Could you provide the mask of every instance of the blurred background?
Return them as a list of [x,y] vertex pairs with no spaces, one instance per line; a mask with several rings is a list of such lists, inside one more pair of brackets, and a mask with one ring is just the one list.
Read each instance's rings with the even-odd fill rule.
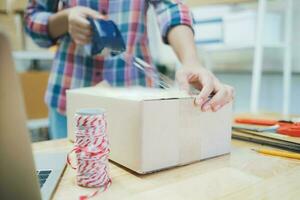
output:
[[[234,113],[249,112],[274,112],[288,114],[300,114],[300,91],[298,87],[300,83],[300,44],[300,1],[294,0],[188,0],[184,1],[189,5],[194,17],[195,39],[198,47],[199,53],[205,66],[214,72],[222,81],[235,87],[236,91],[236,100],[234,106]],[[44,102],[44,94],[54,53],[52,49],[42,49],[35,45],[31,39],[25,35],[23,17],[27,2],[26,0],[0,0],[0,30],[4,31],[9,35],[13,48],[13,55],[22,85],[28,120],[28,127],[31,131],[33,141],[39,141],[48,139],[48,117],[47,108]],[[174,78],[175,71],[180,65],[173,51],[167,46],[162,43],[153,11],[151,7],[148,14],[148,22],[150,46],[154,60],[160,71]]]

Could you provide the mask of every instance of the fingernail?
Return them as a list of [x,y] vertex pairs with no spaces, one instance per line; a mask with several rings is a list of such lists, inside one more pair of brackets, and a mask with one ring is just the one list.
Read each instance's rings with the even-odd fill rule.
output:
[[205,111],[209,111],[211,108],[212,107],[208,104],[204,106],[203,109]]
[[214,111],[218,111],[221,107],[221,105],[217,105],[214,107]]
[[196,102],[196,101],[195,97],[193,103],[194,106],[198,106]]
[[193,74],[189,74],[187,77],[188,81],[189,80],[193,77]]
[[196,102],[198,105],[202,105],[203,103],[203,98],[198,98],[197,97]]

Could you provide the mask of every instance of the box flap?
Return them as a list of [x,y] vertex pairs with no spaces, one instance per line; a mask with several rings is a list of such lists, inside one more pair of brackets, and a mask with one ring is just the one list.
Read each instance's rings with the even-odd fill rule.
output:
[[158,89],[154,88],[134,87],[125,87],[127,88],[121,87],[113,88],[91,87],[85,87],[87,88],[82,88],[69,90],[66,92],[71,93],[84,94],[94,96],[100,96],[104,97],[113,98],[123,99],[137,101],[152,100],[169,99],[190,98],[192,97],[184,91],[182,91],[178,89]]

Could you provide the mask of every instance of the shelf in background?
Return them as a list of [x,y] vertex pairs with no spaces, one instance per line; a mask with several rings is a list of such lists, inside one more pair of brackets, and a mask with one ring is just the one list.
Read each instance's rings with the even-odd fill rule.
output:
[[42,128],[47,128],[49,126],[49,122],[48,118],[45,118],[41,119],[36,119],[28,120],[27,122],[27,126],[29,130],[34,130]]
[[[186,0],[185,3],[191,7],[209,6],[216,5],[226,5],[232,4],[240,6],[241,6],[242,9],[245,4],[246,8],[253,8],[255,9],[259,0]],[[268,11],[281,12],[286,8],[284,6],[285,4],[284,0],[267,0],[267,9]]]
[[13,54],[14,59],[19,60],[53,60],[56,53],[48,51],[44,50],[46,51],[14,51]]
[[[218,44],[214,45],[209,45],[197,48],[201,51],[205,51],[209,53],[231,51],[235,51],[246,50],[253,49],[255,48],[254,44],[235,45],[233,45],[229,46],[224,44]],[[263,46],[266,48],[283,48],[285,47],[284,43],[275,43],[273,44],[264,44]]]
[[[252,72],[251,68],[232,69],[227,69],[212,67],[212,71],[217,74],[219,73],[220,74],[251,74]],[[282,70],[276,69],[264,69],[262,73],[268,75],[278,75],[282,76],[283,72]],[[300,74],[300,70],[296,70],[292,72],[292,76],[293,75],[299,76]]]

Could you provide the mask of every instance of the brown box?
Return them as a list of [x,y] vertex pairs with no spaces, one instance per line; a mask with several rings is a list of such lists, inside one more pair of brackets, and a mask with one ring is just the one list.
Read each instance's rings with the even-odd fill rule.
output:
[[174,89],[166,90],[160,89],[128,87],[130,88],[114,88],[89,87],[67,90],[67,103],[68,135],[71,140],[74,140],[75,126],[74,116],[77,110],[85,108],[100,108],[105,110],[108,127],[107,131],[111,148],[110,159],[138,173],[142,174],[176,166],[183,165],[197,161],[229,153],[230,152],[231,136],[232,104],[228,104],[217,112],[203,112],[194,106],[194,97],[187,94],[186,92]]
[[45,103],[44,102],[44,97],[47,86],[49,76],[49,72],[29,71],[30,72],[19,73],[21,84],[23,91],[24,100],[28,119],[34,119],[47,118],[48,116],[48,109]]
[[190,6],[193,7],[205,5],[215,4],[219,4],[236,3],[241,3],[255,1],[253,0],[185,0],[185,3]]
[[13,12],[22,11],[20,12],[24,11],[28,3],[28,0],[0,0],[0,11],[3,12],[9,13]]
[[23,50],[24,48],[24,37],[23,20],[21,15],[19,14],[8,14],[0,13],[0,31],[5,33],[8,37],[12,46],[13,50]]

